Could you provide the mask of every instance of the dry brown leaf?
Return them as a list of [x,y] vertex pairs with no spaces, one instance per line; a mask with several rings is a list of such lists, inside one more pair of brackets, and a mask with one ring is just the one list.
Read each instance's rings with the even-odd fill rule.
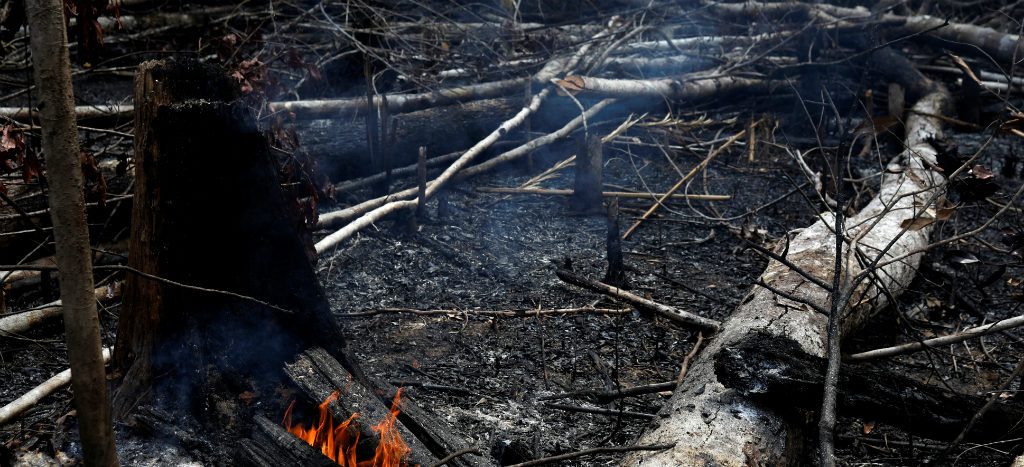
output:
[[862,433],[865,435],[869,434],[873,431],[877,424],[873,421],[867,421],[863,423],[862,429]]
[[928,214],[924,214],[918,217],[905,219],[900,224],[901,228],[913,231],[919,230],[930,225],[936,221],[936,219]]
[[855,134],[858,136],[876,136],[885,133],[899,123],[899,119],[893,116],[886,115],[872,118],[864,121],[855,129]]
[[950,219],[955,212],[957,207],[943,207],[936,210],[936,219],[944,221]]

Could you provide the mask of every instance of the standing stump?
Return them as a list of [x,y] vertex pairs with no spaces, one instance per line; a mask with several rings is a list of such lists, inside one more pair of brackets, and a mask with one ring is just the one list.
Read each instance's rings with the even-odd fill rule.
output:
[[135,79],[135,180],[129,266],[143,273],[184,284],[233,294],[195,290],[131,273],[127,277],[113,361],[120,380],[114,397],[114,415],[121,419],[141,403],[195,415],[202,423],[205,415],[218,413],[216,392],[226,394],[253,391],[269,396],[284,364],[306,347],[316,344],[340,352],[343,342],[310,260],[310,247],[300,236],[301,220],[282,192],[274,159],[250,109],[238,99],[237,86],[222,69],[192,61],[152,61],[141,64]]

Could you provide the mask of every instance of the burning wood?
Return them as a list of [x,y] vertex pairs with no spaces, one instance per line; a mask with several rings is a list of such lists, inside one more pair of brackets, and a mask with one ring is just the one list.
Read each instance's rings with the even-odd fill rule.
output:
[[406,461],[410,449],[395,426],[399,412],[400,392],[395,396],[388,415],[371,429],[378,435],[376,447],[371,458],[360,460],[357,451],[360,439],[360,431],[353,426],[360,416],[358,412],[353,413],[344,421],[336,425],[327,406],[338,399],[339,391],[335,391],[318,406],[318,421],[307,428],[298,423],[293,422],[292,417],[295,401],[290,405],[284,415],[283,426],[291,433],[311,446],[318,449],[326,456],[340,465],[348,467],[401,467],[409,465]]

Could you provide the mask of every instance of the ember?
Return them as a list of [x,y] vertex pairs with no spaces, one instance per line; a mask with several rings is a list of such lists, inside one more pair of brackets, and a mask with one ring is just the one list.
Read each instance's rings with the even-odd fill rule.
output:
[[319,449],[323,454],[340,465],[351,467],[401,467],[409,465],[402,460],[409,454],[410,449],[401,436],[396,427],[401,391],[396,392],[389,414],[383,420],[373,427],[373,431],[380,437],[372,459],[357,460],[357,448],[359,441],[359,432],[352,426],[360,416],[357,412],[336,426],[328,408],[329,404],[338,398],[339,392],[335,391],[318,406],[318,421],[307,429],[299,423],[292,423],[292,412],[296,402],[290,404],[284,415],[283,425],[288,431],[312,446]]

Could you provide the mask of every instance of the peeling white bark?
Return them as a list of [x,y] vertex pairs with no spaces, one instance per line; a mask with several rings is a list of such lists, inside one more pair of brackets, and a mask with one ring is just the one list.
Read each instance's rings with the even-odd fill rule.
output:
[[[783,298],[764,288],[758,288],[728,319],[697,360],[663,412],[663,416],[640,440],[641,444],[676,443],[675,448],[655,453],[635,453],[624,459],[623,466],[745,465],[781,465],[798,461],[800,434],[778,414],[721,385],[713,368],[714,357],[723,348],[759,332],[796,341],[807,354],[823,358],[825,354],[827,317],[805,304]],[[940,135],[940,120],[921,114],[942,115],[949,106],[950,96],[944,90],[927,95],[916,104],[908,122],[907,148],[902,155],[903,171],[885,175],[878,196],[847,223],[847,237],[859,240],[857,247],[871,258],[897,238],[884,258],[895,258],[927,246],[931,227],[903,232],[900,223],[920,213],[924,204],[937,198],[945,182],[942,176],[928,169],[927,161],[934,162],[935,150],[924,139]],[[790,242],[787,259],[827,283],[831,282],[835,258],[834,222],[831,214],[825,212],[817,222],[802,231]],[[828,309],[829,293],[777,261],[771,261],[762,277],[765,283],[823,308]],[[844,319],[844,334],[858,327],[887,303],[875,286],[863,286],[853,298],[849,314]],[[895,297],[913,280],[921,252],[883,267],[878,275]],[[852,277],[861,272],[856,262],[848,262],[846,277]]]

